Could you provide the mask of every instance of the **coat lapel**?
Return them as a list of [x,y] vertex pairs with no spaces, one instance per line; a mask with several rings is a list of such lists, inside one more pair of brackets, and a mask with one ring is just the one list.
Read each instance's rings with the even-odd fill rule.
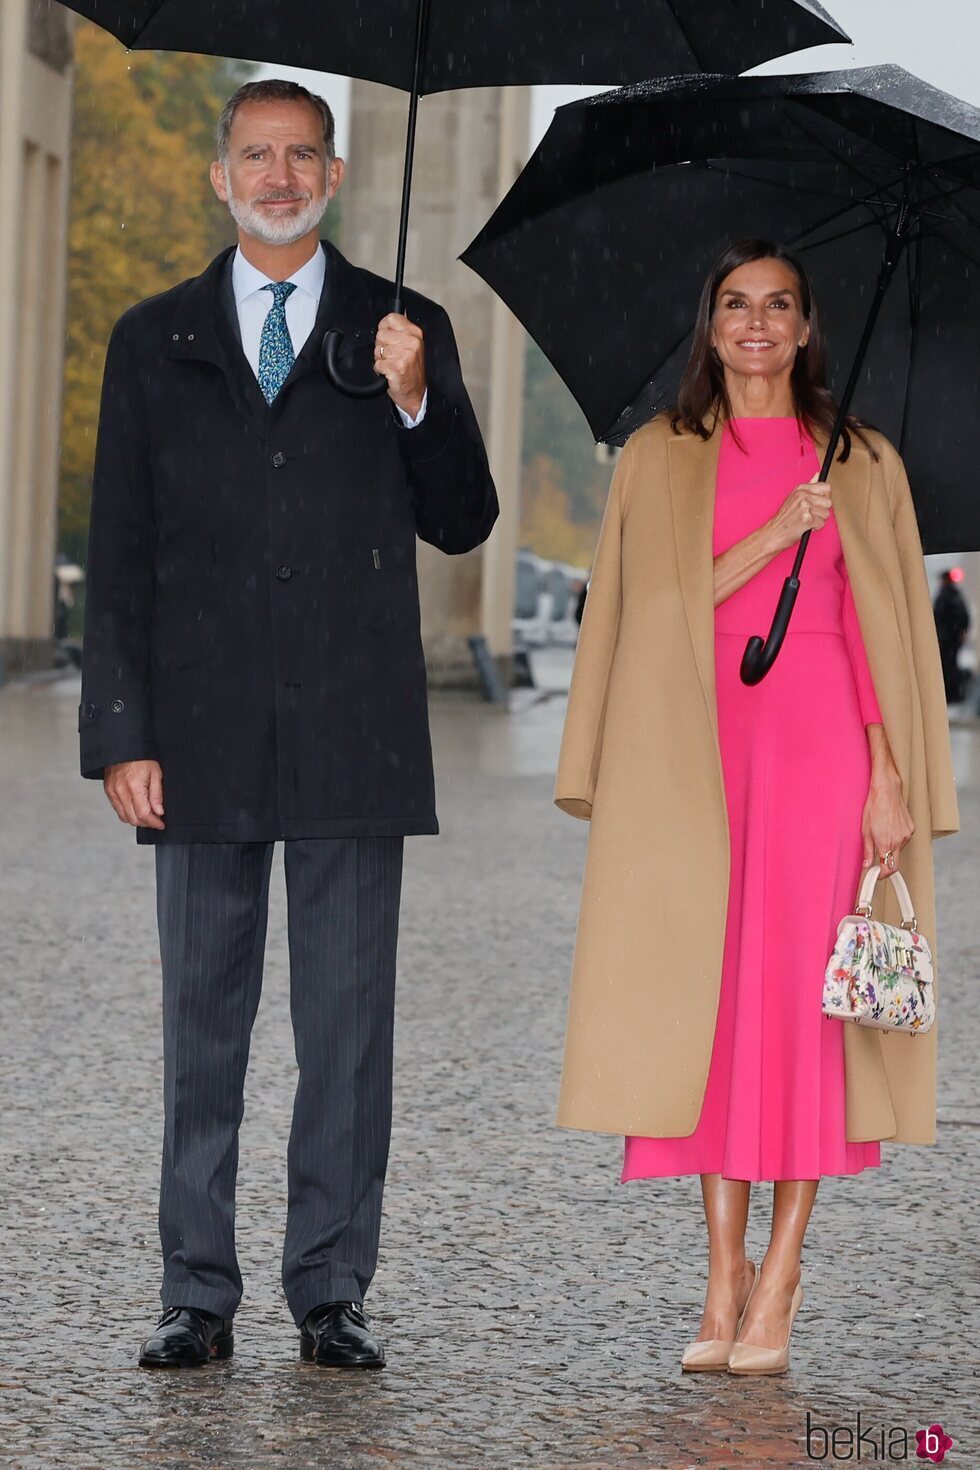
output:
[[[165,355],[176,360],[209,362],[219,368],[225,376],[239,413],[264,437],[269,425],[269,410],[238,338],[225,301],[232,246],[216,257],[202,274],[190,281],[182,293],[172,321]],[[372,307],[362,276],[330,242],[321,242],[328,261],[315,324],[272,407],[281,409],[290,386],[304,377],[322,371],[321,356],[323,339],[327,328],[336,327],[345,333],[340,356],[341,367],[349,370],[356,356],[365,358],[370,373],[370,355],[362,349],[372,346],[376,323],[372,318]]]
[[716,482],[721,433],[717,429],[707,441],[693,434],[671,435],[668,444],[669,487],[679,579],[696,665],[716,738],[718,733],[715,680],[714,631],[713,531]]
[[225,377],[239,413],[264,437],[267,428],[268,408],[240,344],[236,339],[223,297],[226,275],[235,246],[220,253],[201,275],[190,281],[180,297],[171,325],[166,355],[178,361],[207,362],[217,367]]
[[[295,382],[312,373],[322,372],[322,351],[324,336],[328,330],[340,330],[344,336],[339,356],[340,367],[348,371],[361,348],[373,346],[376,323],[372,318],[371,304],[360,272],[330,242],[324,241],[322,247],[326,256],[325,279],[314,327],[299,354],[283,386],[283,393]],[[370,381],[370,362],[366,380]]]

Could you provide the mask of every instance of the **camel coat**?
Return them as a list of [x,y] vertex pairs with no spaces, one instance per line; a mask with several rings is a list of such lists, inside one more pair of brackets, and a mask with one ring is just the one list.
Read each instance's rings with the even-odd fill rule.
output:
[[[707,1079],[720,987],[730,871],[730,845],[718,733],[714,667],[713,514],[720,430],[707,439],[674,430],[662,415],[631,436],[617,465],[604,515],[574,669],[556,779],[555,802],[563,811],[591,822],[572,979],[558,1124],[617,1135],[686,1136],[697,1126]],[[878,459],[855,437],[848,462],[836,462],[830,477],[835,517],[885,729],[916,830],[900,857],[922,932],[937,953],[931,838],[955,832],[959,824],[942,675],[928,586],[908,481],[900,456],[882,435],[870,434]],[[942,1008],[937,1004],[937,1022],[921,1036],[844,1025],[847,1141],[935,1142],[936,1047]],[[886,881],[877,887],[874,914],[896,924],[901,914]],[[819,784],[793,794],[800,801],[819,800]]]

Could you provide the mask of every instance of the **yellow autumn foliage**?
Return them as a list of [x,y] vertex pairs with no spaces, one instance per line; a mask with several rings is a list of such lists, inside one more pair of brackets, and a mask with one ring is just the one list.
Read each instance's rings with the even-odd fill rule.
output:
[[225,207],[214,198],[206,172],[214,155],[213,126],[228,95],[252,73],[250,67],[213,58],[179,53],[127,52],[113,37],[86,21],[76,27],[75,102],[69,223],[67,328],[61,464],[60,545],[76,557],[84,554],[100,391],[107,342],[114,322],[128,306],[200,272],[217,251],[236,237]]
[[522,479],[520,543],[545,559],[565,562],[578,567],[587,568],[591,566],[601,521],[601,505],[596,507],[593,521],[583,523],[573,520],[569,496],[564,486],[562,468],[554,459],[543,453],[538,453],[524,467]]

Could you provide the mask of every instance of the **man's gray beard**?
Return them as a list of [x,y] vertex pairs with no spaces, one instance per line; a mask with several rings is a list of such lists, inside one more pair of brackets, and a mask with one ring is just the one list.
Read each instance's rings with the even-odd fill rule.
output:
[[228,208],[236,224],[247,234],[268,245],[289,245],[304,237],[318,226],[327,208],[329,197],[325,190],[322,200],[309,200],[297,215],[265,216],[256,205],[236,198],[232,191],[227,168],[225,174]]

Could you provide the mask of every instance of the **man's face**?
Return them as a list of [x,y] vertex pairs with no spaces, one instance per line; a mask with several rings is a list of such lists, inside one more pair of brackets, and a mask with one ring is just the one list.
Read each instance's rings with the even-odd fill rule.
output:
[[319,113],[301,98],[295,101],[245,102],[237,109],[232,125],[227,162],[211,165],[211,180],[217,196],[226,203],[239,229],[269,245],[290,245],[316,229],[344,174],[343,160],[328,161]]

